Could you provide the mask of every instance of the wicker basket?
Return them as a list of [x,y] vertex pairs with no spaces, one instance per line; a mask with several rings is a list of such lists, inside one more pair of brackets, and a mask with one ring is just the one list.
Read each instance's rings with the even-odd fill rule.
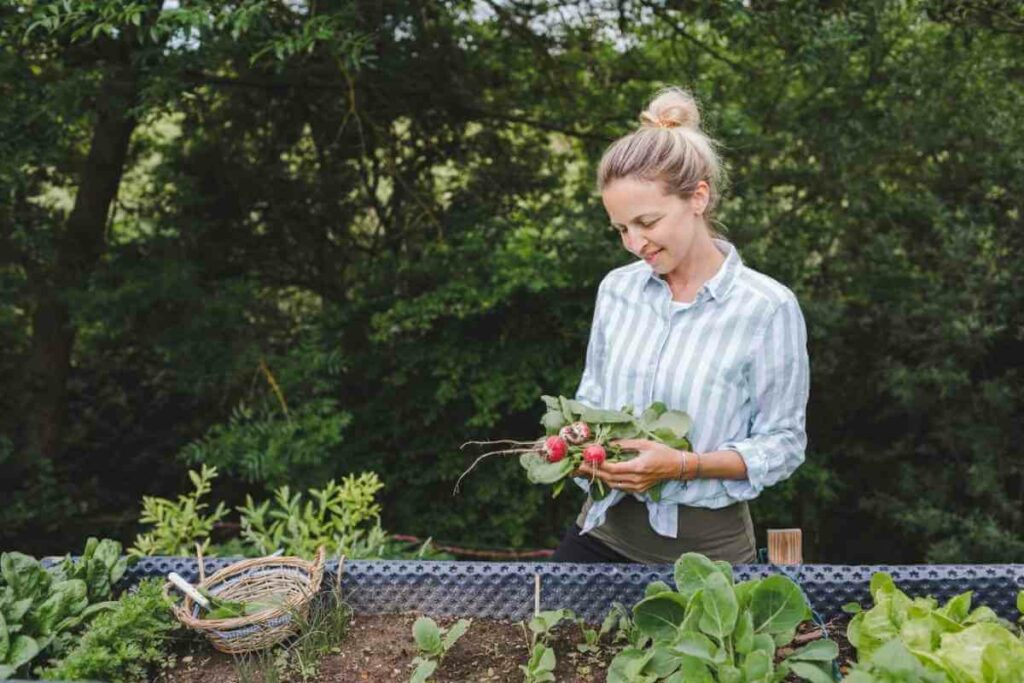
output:
[[[217,650],[231,654],[238,654],[265,649],[297,633],[301,619],[308,619],[310,603],[320,588],[325,560],[325,549],[321,545],[313,562],[297,557],[267,557],[243,560],[205,577],[204,564],[200,553],[199,558],[199,586],[224,599],[243,602],[258,602],[273,597],[279,604],[251,615],[222,619],[202,619],[200,607],[187,595],[181,603],[172,604],[173,613],[183,625],[204,633]],[[164,585],[164,594],[169,597],[170,583]]]

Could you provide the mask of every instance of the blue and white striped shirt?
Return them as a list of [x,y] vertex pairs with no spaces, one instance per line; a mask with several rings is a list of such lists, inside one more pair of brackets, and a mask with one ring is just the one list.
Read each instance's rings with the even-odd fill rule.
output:
[[[803,461],[806,442],[805,415],[809,389],[809,366],[804,319],[795,295],[778,281],[745,266],[733,245],[717,238],[714,242],[726,258],[716,274],[704,284],[692,303],[673,302],[668,285],[644,260],[615,269],[600,282],[583,375],[575,398],[589,406],[616,410],[631,404],[639,411],[658,400],[669,408],[687,412],[693,418],[689,439],[695,452],[731,450],[739,453],[747,466],[747,480],[698,479],[686,482],[666,481],[661,502],[655,503],[644,494],[632,494],[646,502],[652,528],[661,536],[677,537],[678,504],[716,509],[757,497],[764,488],[789,477]],[[627,494],[617,489],[591,506],[582,529],[583,534],[604,522],[607,510]],[[586,490],[590,481],[578,477],[575,481]]]

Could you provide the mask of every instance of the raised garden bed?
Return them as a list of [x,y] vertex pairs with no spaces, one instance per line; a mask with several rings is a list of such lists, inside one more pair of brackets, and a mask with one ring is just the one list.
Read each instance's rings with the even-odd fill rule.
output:
[[[606,681],[608,668],[629,637],[610,630],[599,642],[585,640],[583,627],[596,628],[615,603],[625,606],[664,600],[662,590],[686,592],[672,565],[572,565],[568,564],[400,561],[349,561],[343,565],[341,592],[350,621],[333,647],[316,658],[314,679],[344,681],[409,680],[418,654],[411,627],[419,615],[432,615],[446,628],[462,616],[473,620],[472,628],[449,649],[430,681],[522,681],[520,666],[531,659],[531,637],[525,625],[538,610],[571,609],[584,623],[567,620],[551,630],[546,642],[558,659],[551,672],[558,681]],[[846,640],[847,617],[841,607],[854,601],[870,607],[877,581],[893,582],[910,595],[930,595],[942,604],[958,595],[956,603],[985,605],[1002,618],[1017,622],[1024,586],[1024,565],[918,565],[914,566],[742,565],[723,570],[738,583],[783,574],[790,579],[791,598],[812,608],[814,620],[807,619],[807,607],[790,625],[806,619],[796,631],[777,641],[776,663],[825,636],[839,644],[838,671],[844,674],[855,655]],[[237,658],[216,653],[196,634],[179,638],[173,649],[178,656],[173,667],[159,675],[166,682],[260,680],[245,676]],[[121,588],[174,571],[193,582],[198,578],[198,566],[193,558],[145,557],[132,566],[118,583]],[[328,560],[323,587],[336,586],[338,563]],[[205,568],[208,573],[235,561],[231,558],[206,559]],[[257,669],[273,665],[275,653],[256,656]],[[645,588],[660,581],[667,585],[652,592],[645,601]],[[711,587],[706,574],[699,578],[708,591]]]
[[[541,576],[541,609],[567,608],[591,622],[600,622],[615,601],[631,606],[643,597],[645,585],[657,580],[672,583],[672,565],[516,563],[404,561],[345,561],[342,586],[345,599],[356,614],[380,614],[414,612],[436,616],[485,617],[516,621],[528,618],[534,608],[535,576]],[[735,565],[734,570],[737,582],[783,572],[800,584],[815,611],[823,620],[840,617],[844,603],[870,601],[869,580],[876,571],[888,572],[902,589],[913,595],[932,595],[942,602],[970,589],[976,603],[987,605],[1003,618],[1016,619],[1015,594],[1024,588],[1024,565],[829,565],[807,564],[790,567],[767,565]],[[164,576],[174,570],[192,582],[198,579],[198,567],[195,558],[145,557],[127,571],[125,581],[135,582],[149,576]],[[206,559],[207,573],[228,565],[239,558]],[[328,560],[324,584],[333,583],[338,562]]]

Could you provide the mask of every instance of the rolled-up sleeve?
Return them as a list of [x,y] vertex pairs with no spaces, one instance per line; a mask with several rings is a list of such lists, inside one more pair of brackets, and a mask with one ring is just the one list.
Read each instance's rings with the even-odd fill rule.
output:
[[758,496],[763,489],[789,477],[804,460],[806,444],[805,418],[809,391],[809,365],[805,322],[797,300],[792,296],[778,306],[771,316],[754,348],[749,370],[749,376],[753,406],[748,437],[723,444],[714,450],[733,450],[740,454],[746,465],[748,478],[744,480],[722,480],[728,496],[737,500],[749,500]]

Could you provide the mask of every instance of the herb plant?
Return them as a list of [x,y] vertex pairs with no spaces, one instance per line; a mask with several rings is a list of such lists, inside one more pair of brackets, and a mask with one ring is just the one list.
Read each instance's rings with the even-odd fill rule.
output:
[[646,597],[633,607],[633,620],[648,641],[641,645],[631,645],[620,652],[609,665],[608,683],[653,683],[662,679],[674,683],[775,683],[792,674],[815,683],[832,682],[830,667],[839,650],[833,641],[816,641],[798,649],[777,665],[774,660],[777,647],[788,645],[795,636],[797,626],[811,616],[809,605],[797,585],[785,575],[774,575],[764,579],[735,583],[729,563],[712,561],[700,554],[686,553],[677,560],[674,571],[675,589],[658,581],[648,586]]
[[194,488],[191,493],[179,495],[176,501],[150,496],[143,497],[143,511],[139,522],[153,525],[151,531],[137,536],[134,547],[130,549],[129,555],[139,557],[157,555],[189,556],[194,552],[195,544],[199,544],[205,552],[209,544],[209,537],[214,527],[228,512],[225,504],[220,501],[212,512],[206,513],[209,504],[202,500],[211,490],[212,482],[217,476],[217,468],[204,464],[198,472],[190,470],[188,474]]
[[167,600],[162,594],[162,581],[155,579],[142,581],[136,590],[126,594],[109,610],[97,616],[66,655],[44,672],[44,677],[55,680],[102,680],[117,683],[132,683],[150,680],[150,673],[168,660],[169,655],[164,648],[169,632],[176,627]]
[[374,496],[384,485],[374,472],[365,472],[358,475],[349,475],[338,482],[331,480],[321,489],[309,489],[307,499],[300,493],[292,493],[288,486],[278,488],[273,498],[258,505],[247,495],[245,505],[238,508],[241,515],[241,536],[244,542],[255,548],[262,555],[281,549],[287,554],[312,556],[320,545],[325,545],[331,555],[343,552],[350,560],[381,556],[388,539],[380,524],[380,507]]

